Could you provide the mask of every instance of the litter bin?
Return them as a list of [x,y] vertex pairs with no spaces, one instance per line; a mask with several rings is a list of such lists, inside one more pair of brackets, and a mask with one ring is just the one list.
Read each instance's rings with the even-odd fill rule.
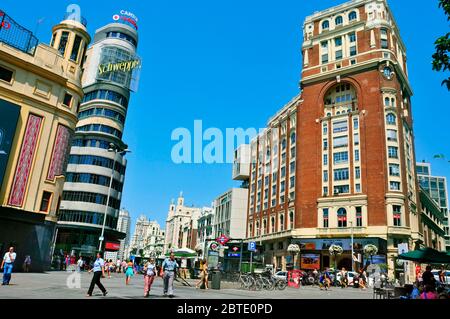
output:
[[211,288],[219,290],[220,289],[221,279],[221,272],[219,271],[213,271],[212,273],[212,277]]

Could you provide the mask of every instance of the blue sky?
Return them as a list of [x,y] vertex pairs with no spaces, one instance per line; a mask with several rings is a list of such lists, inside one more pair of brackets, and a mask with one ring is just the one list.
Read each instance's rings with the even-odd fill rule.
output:
[[[26,1],[26,8],[16,0],[3,0],[0,7],[28,29],[36,30],[36,20],[45,17],[37,32],[39,40],[49,43],[51,35],[51,27],[63,18],[67,4],[76,3],[81,6],[83,16],[87,18],[89,32],[93,35],[96,29],[112,21],[112,15],[123,9],[130,11],[138,16],[140,37],[139,52],[143,60],[140,89],[131,99],[124,137],[133,153],[130,154],[122,205],[129,210],[134,218],[143,213],[163,225],[171,198],[177,197],[180,191],[184,191],[187,203],[200,206],[209,205],[214,198],[237,184],[231,180],[231,165],[227,164],[173,164],[170,157],[172,148],[171,133],[177,127],[193,128],[194,119],[202,119],[204,127],[216,127],[224,130],[228,127],[264,127],[268,119],[297,93],[301,69],[302,26],[305,16],[315,12],[344,2],[335,0],[307,1],[292,0],[272,1],[261,0],[229,1],[192,0],[152,1],[133,0],[125,1],[84,0],[80,1]],[[420,1],[389,0],[408,51],[409,77],[415,94],[412,100],[413,109],[417,160],[431,160],[433,173],[450,177],[450,163],[446,160],[433,160],[433,154],[444,153],[450,161],[450,94],[440,84],[445,75],[430,70],[434,39],[450,30],[442,11],[437,8],[438,0]]]

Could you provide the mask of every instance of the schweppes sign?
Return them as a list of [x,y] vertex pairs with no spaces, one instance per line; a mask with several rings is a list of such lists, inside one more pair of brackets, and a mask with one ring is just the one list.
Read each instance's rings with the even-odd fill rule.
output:
[[141,60],[131,60],[129,61],[125,61],[114,63],[100,64],[98,67],[99,76],[107,73],[119,71],[126,72],[130,72],[141,67]]

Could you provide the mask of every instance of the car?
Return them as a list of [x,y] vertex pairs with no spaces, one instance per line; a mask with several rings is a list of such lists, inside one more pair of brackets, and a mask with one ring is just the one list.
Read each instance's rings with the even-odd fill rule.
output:
[[[439,271],[441,270],[437,269],[435,269],[431,271],[434,276],[434,277],[437,283],[438,281],[439,283]],[[449,270],[445,270],[445,280],[446,284],[450,284],[450,272]]]
[[275,279],[276,278],[282,280],[287,281],[287,272],[285,271],[279,271],[274,274]]
[[[356,272],[351,271],[347,271],[348,285],[353,285],[353,281],[356,276],[357,278],[358,273]],[[341,274],[338,272],[336,276],[337,280],[337,281],[341,281]]]

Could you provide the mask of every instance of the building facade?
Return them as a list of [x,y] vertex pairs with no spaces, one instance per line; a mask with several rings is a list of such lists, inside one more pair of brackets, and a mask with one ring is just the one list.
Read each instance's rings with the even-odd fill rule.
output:
[[169,207],[168,215],[166,221],[164,248],[164,254],[172,250],[182,248],[189,248],[194,250],[197,245],[196,243],[197,235],[197,223],[201,213],[202,208],[190,207],[185,205],[183,194],[181,193],[177,200],[176,205],[173,200]]
[[439,206],[444,218],[443,223],[445,234],[445,246],[447,251],[450,251],[450,244],[449,223],[448,199],[447,182],[446,177],[440,176],[433,176],[431,171],[431,167],[430,163],[422,163],[416,163],[418,181],[421,187],[421,190],[425,191],[435,202]]
[[0,9],[0,210],[0,252],[4,253],[11,245],[16,247],[18,264],[22,264],[25,255],[30,255],[33,261],[33,271],[49,270],[56,226],[62,195],[69,144],[76,125],[78,106],[83,96],[81,81],[83,70],[83,58],[86,47],[90,42],[85,23],[67,19],[53,27],[53,37],[50,45],[39,43],[32,33],[21,26]]
[[244,188],[233,188],[216,198],[213,205],[214,211],[214,222],[213,226],[214,234],[213,238],[219,238],[222,234],[232,239],[238,240],[246,238],[246,218],[248,194],[248,189]]
[[422,186],[419,186],[419,190],[421,213],[421,220],[423,232],[423,245],[426,247],[430,247],[436,250],[442,251],[446,251],[445,240],[445,235],[444,223],[445,217],[440,207],[437,203]]
[[[93,255],[98,248],[103,225],[105,223],[105,232],[102,248],[111,243],[116,244],[125,237],[124,233],[117,231],[117,226],[127,163],[122,153],[113,150],[125,150],[127,146],[122,139],[131,93],[134,89],[137,70],[141,62],[136,54],[138,39],[137,28],[126,24],[115,22],[96,30],[93,44],[87,51],[83,80],[84,98],[80,106],[76,131],[72,144],[61,206],[61,214],[58,221],[58,235],[56,247],[61,250],[83,255]],[[106,213],[106,223],[104,221]]]
[[195,250],[200,253],[203,257],[205,256],[206,246],[209,241],[213,239],[214,233],[214,209],[203,209],[200,214],[200,216],[197,222],[197,234],[196,245]]
[[296,255],[294,263],[305,269],[332,266],[335,261],[328,251],[330,244],[340,244],[345,252],[335,260],[337,267],[353,268],[350,237],[354,233],[354,251],[361,253],[365,245],[374,243],[378,248],[378,260],[387,264],[392,274],[398,243],[408,243],[411,250],[423,241],[415,166],[414,139],[410,98],[412,94],[406,64],[406,49],[391,11],[385,0],[355,0],[314,14],[306,18],[304,25],[303,64],[300,95],[296,97],[270,120],[267,129],[252,141],[248,222],[247,237],[264,245],[265,263],[273,263],[278,268],[284,268],[291,259],[287,249],[289,243],[298,243],[301,249],[300,261]]
[[117,226],[117,230],[122,233],[123,233],[127,234],[125,238],[120,240],[120,248],[118,252],[118,258],[122,260],[125,258],[127,258],[125,254],[125,250],[127,246],[128,246],[130,242],[131,232],[130,233],[131,227],[131,219],[130,215],[128,211],[124,209],[120,209],[119,216]]

